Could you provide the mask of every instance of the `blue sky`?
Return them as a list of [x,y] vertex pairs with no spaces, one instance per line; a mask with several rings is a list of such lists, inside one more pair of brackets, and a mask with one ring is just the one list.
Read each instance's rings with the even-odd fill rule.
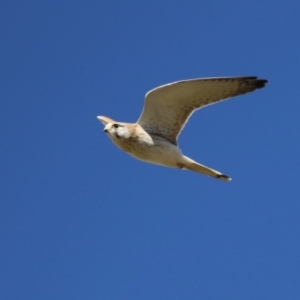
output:
[[[2,1],[0,5],[1,16],[0,121],[1,145],[0,237],[1,241],[0,270],[0,299],[256,299],[300,299],[299,150],[299,93],[300,1],[205,1],[155,1]],[[265,89],[205,108],[193,115],[179,139],[183,154],[233,177],[230,183],[215,180],[195,173],[160,167],[135,160],[115,147],[102,131],[103,127],[95,116],[104,115],[120,121],[135,122],[141,113],[145,93],[154,87],[177,80],[202,77],[254,75],[270,80]]]

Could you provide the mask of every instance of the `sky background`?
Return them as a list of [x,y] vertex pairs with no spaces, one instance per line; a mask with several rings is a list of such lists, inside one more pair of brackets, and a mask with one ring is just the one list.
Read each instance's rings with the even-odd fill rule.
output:
[[[300,26],[300,1],[241,0],[190,1],[5,1],[0,4],[1,47],[0,86],[0,186],[0,300],[44,299],[300,299],[300,258],[299,113],[300,107],[299,76]],[[155,87],[177,80],[204,77],[254,75],[270,81],[264,89],[205,108],[193,115],[179,139],[180,147],[185,155],[231,176],[232,182],[223,182],[191,172],[165,168],[140,162],[117,149],[103,132],[103,125],[96,119],[96,115],[104,115],[120,121],[135,122],[141,113],[145,93]]]

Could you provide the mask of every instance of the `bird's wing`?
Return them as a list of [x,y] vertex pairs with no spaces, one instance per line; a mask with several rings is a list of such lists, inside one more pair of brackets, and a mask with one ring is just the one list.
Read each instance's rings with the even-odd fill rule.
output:
[[107,117],[103,116],[97,116],[98,120],[99,120],[105,125],[109,123],[114,123],[115,121]]
[[268,81],[254,77],[226,77],[224,78],[206,78],[180,81],[164,85],[156,88],[150,91],[146,94],[143,111],[137,123],[141,125],[148,133],[160,136],[166,139],[177,146],[177,138],[191,114],[196,110],[204,106],[209,105],[228,98],[251,92],[259,88],[263,88]]

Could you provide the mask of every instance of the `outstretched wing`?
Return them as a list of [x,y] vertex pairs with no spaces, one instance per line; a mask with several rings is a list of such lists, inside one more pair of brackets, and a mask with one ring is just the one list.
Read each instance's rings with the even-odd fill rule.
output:
[[103,116],[97,116],[98,120],[100,121],[105,125],[109,123],[114,123],[115,121],[107,117]]
[[224,78],[209,78],[180,81],[164,85],[156,88],[150,91],[146,94],[144,108],[142,114],[137,122],[150,134],[160,136],[166,139],[177,146],[177,138],[191,114],[196,110],[204,106],[209,105],[228,98],[251,92],[259,88],[263,88],[268,80],[260,79],[256,77],[226,77]]

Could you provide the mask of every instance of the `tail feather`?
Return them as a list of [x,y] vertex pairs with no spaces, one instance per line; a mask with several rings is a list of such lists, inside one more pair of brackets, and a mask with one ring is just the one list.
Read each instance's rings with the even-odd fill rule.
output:
[[200,173],[215,178],[226,181],[231,181],[231,179],[230,177],[215,170],[200,164],[187,157],[185,157],[185,161],[184,165],[186,169]]

